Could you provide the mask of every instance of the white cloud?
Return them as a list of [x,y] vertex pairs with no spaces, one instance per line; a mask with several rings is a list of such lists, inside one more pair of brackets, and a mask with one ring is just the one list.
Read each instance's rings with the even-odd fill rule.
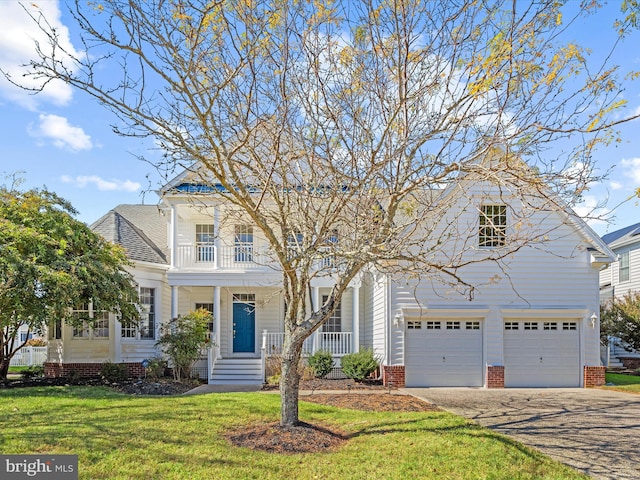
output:
[[622,183],[618,181],[611,181],[609,184],[610,189],[615,191],[620,190],[622,190],[624,187]]
[[[48,44],[47,38],[34,21],[25,11],[25,9],[37,18],[41,13],[56,31],[59,36],[59,41],[62,47],[72,55],[81,56],[72,46],[68,28],[62,24],[60,10],[58,1],[42,1],[32,3],[28,1],[20,3],[16,0],[3,0],[0,18],[0,68],[14,80],[30,88],[41,88],[43,81],[23,76],[30,69],[21,66],[36,58],[35,47],[36,41],[45,52]],[[45,101],[58,105],[65,105],[69,103],[72,97],[72,90],[70,86],[60,81],[50,81],[39,95],[34,95],[13,85],[0,75],[0,94],[4,97],[17,103],[31,110],[35,110],[41,101]],[[71,64],[71,60],[58,51],[57,54],[58,60]]]
[[621,164],[625,172],[625,178],[632,180],[635,185],[640,185],[640,157],[635,157],[628,159],[622,159]]
[[40,114],[38,127],[29,131],[32,136],[51,140],[56,147],[70,150],[75,152],[83,150],[90,150],[93,146],[90,136],[86,134],[82,128],[70,125],[68,121],[65,117],[49,114]]
[[99,191],[118,191],[135,192],[140,190],[141,186],[139,183],[128,180],[122,180],[116,179],[106,180],[96,175],[80,176],[72,177],[68,175],[63,175],[59,178],[62,182],[72,184],[79,188],[84,188],[90,185],[94,185]]

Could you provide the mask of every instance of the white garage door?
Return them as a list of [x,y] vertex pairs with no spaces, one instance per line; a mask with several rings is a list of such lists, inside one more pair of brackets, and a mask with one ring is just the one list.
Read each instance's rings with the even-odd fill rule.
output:
[[483,386],[482,330],[480,321],[456,320],[430,320],[426,321],[407,322],[405,340],[405,382],[407,386],[441,387],[450,386]]
[[561,320],[520,320],[508,321],[504,323],[504,349],[505,387],[580,387],[580,377],[579,322]]

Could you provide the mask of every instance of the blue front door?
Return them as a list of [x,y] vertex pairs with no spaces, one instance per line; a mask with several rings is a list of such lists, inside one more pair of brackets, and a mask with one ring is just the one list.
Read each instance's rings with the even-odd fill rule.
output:
[[233,353],[250,352],[255,353],[255,304],[247,303],[234,302],[233,307]]

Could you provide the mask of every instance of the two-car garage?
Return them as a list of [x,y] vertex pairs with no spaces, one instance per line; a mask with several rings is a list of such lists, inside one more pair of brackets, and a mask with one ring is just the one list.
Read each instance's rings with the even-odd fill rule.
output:
[[[480,319],[468,319],[430,318],[405,322],[405,383],[407,387],[482,387],[485,383],[485,364],[487,356],[482,353],[486,347],[483,340],[485,321]],[[505,387],[579,387],[581,382],[580,337],[580,322],[576,319],[554,318],[511,318],[502,322],[503,332],[502,348]]]

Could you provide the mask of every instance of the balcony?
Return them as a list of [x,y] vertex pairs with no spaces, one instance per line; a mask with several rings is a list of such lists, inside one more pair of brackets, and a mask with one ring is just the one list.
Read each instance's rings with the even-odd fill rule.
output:
[[178,245],[176,251],[175,266],[179,268],[227,269],[258,270],[269,268],[273,263],[272,257],[268,255],[266,249],[256,249],[252,244],[219,247],[211,244],[205,244],[201,245]]

